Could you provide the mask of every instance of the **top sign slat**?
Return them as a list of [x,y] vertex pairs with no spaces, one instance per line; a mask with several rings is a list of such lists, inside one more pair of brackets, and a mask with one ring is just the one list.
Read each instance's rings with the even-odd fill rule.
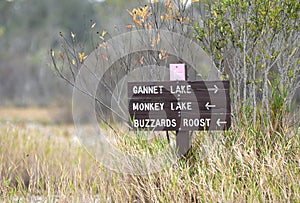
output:
[[175,81],[177,82],[171,81],[159,81],[157,82],[128,82],[128,98],[139,96],[150,96],[157,95],[155,96],[170,94],[190,95],[195,94],[212,95],[215,97],[224,97],[229,91],[230,86],[229,81]]

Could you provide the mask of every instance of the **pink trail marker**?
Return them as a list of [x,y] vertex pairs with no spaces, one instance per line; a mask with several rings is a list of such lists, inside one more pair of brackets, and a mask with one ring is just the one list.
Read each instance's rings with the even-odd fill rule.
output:
[[186,80],[186,73],[185,64],[170,64],[170,80],[173,81],[180,80],[184,80],[182,81]]

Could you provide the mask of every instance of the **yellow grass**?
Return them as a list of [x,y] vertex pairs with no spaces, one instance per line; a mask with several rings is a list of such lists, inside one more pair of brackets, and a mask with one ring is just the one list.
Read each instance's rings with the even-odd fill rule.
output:
[[44,122],[51,122],[53,119],[53,110],[55,109],[41,108],[16,108],[10,107],[12,108],[6,108],[2,107],[1,109],[0,107],[0,120],[3,121],[16,121],[31,122],[35,121]]
[[46,124],[60,123],[66,121],[70,122],[72,120],[71,109],[59,108],[40,108],[36,107],[24,108],[19,108],[11,107],[7,108],[3,107],[0,107],[0,122],[4,122],[8,121],[13,122],[21,122],[26,123],[31,122]]
[[[271,135],[271,140],[265,139],[265,134],[257,130],[240,128],[226,133],[217,145],[211,149],[211,154],[203,160],[201,156],[201,134],[198,135],[191,151],[185,159],[178,160],[175,164],[157,173],[140,176],[118,174],[107,169],[90,156],[80,144],[72,139],[74,130],[72,126],[45,126],[20,123],[16,124],[11,122],[0,125],[0,201],[7,201],[34,202],[38,201],[59,202],[189,202],[256,202],[264,201],[271,202],[300,201],[300,135],[296,130],[288,136],[276,133]],[[137,147],[127,145],[126,147]],[[141,148],[137,148],[139,153]],[[130,150],[134,153],[134,149]]]

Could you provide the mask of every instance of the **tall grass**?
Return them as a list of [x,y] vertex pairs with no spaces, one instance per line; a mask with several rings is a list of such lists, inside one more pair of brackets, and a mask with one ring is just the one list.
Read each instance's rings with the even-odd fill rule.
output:
[[[300,137],[297,129],[290,130],[288,135],[277,132],[270,133],[270,139],[266,139],[266,134],[257,128],[236,128],[228,132],[217,134],[219,141],[211,150],[209,156],[203,159],[203,153],[201,149],[203,138],[203,133],[198,133],[192,148],[186,157],[179,160],[174,164],[158,173],[140,176],[118,174],[105,168],[91,157],[78,143],[71,141],[70,137],[62,136],[60,131],[51,128],[47,130],[40,128],[35,129],[24,126],[9,124],[0,127],[0,201],[31,201],[86,202],[96,201],[101,202],[208,202],[240,202],[248,201],[252,202],[263,201],[282,202],[287,200],[295,202],[300,200]],[[145,142],[133,142],[134,145],[142,144],[137,149],[137,153],[144,148]],[[157,141],[159,149],[163,144]]]

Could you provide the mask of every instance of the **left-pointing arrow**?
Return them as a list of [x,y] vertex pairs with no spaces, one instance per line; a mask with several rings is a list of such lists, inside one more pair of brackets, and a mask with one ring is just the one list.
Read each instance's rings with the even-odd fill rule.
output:
[[207,102],[205,106],[207,109],[208,110],[210,110],[210,108],[215,108],[217,106],[215,105],[209,104],[209,102]]
[[221,121],[220,118],[219,118],[216,123],[220,128],[221,124],[227,124],[227,121]]

